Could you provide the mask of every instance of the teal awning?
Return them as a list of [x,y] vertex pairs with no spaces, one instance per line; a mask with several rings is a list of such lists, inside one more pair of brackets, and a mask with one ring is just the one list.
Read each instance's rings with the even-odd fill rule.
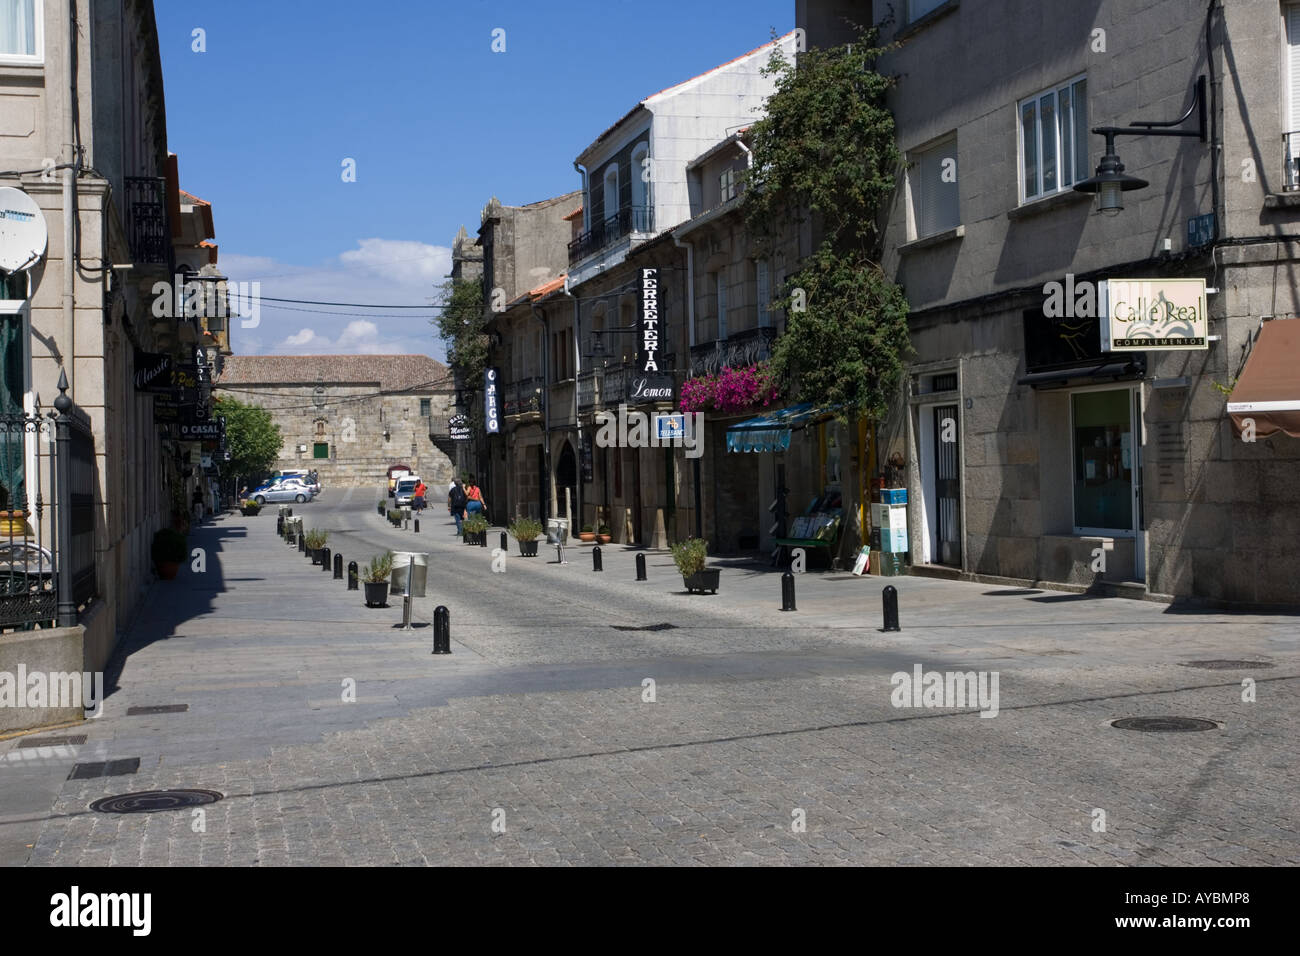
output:
[[727,452],[774,452],[788,449],[793,431],[829,419],[834,413],[833,409],[815,406],[811,403],[801,403],[736,424],[726,429]]

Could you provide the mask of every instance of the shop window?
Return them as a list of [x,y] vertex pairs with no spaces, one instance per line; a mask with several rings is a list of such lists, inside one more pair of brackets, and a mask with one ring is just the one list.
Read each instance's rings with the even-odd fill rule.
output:
[[329,459],[329,444],[326,442],[316,442],[313,446],[313,459]]
[[1079,77],[1020,101],[1018,107],[1020,148],[1021,200],[1026,202],[1071,189],[1075,183],[1091,175],[1088,158],[1087,86],[1085,78]]
[[1131,531],[1133,527],[1133,436],[1131,410],[1131,392],[1127,389],[1075,393],[1072,397],[1072,422],[1074,486],[1074,522],[1076,534],[1094,531]]
[[944,142],[911,154],[908,172],[908,184],[912,210],[913,238],[918,239],[955,229],[961,223],[960,214],[957,167],[957,142],[954,137]]

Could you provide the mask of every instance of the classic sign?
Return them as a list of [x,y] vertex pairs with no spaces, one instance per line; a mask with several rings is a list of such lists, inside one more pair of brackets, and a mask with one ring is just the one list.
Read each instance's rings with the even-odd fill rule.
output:
[[1204,279],[1109,279],[1104,284],[1104,292],[1101,296],[1101,346],[1103,351],[1203,350],[1208,348],[1208,322]]

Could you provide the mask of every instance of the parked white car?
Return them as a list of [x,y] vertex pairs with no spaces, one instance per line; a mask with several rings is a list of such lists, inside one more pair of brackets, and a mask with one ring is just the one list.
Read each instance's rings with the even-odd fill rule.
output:
[[394,503],[397,508],[412,506],[414,491],[420,482],[419,476],[405,475],[398,479],[394,495]]

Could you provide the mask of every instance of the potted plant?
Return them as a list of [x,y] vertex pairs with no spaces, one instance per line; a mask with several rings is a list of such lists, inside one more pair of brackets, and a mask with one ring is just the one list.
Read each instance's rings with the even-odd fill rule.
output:
[[311,529],[304,534],[306,549],[311,558],[313,565],[320,565],[322,558],[322,552],[328,539],[328,532],[320,529]]
[[686,540],[672,545],[672,555],[678,570],[682,574],[687,591],[691,593],[696,591],[716,593],[720,579],[720,569],[709,569],[705,567],[707,545],[703,539],[689,538]]
[[582,542],[589,543],[595,541],[595,533],[591,524],[584,524],[579,533],[579,538]]
[[403,515],[401,511],[391,509],[387,511],[387,518],[394,527],[401,528],[403,519]]
[[482,545],[486,544],[486,535],[489,525],[487,519],[480,513],[474,513],[465,518],[463,522],[463,528],[467,543],[471,544]]
[[612,537],[609,526],[604,524],[598,526],[597,537],[601,544],[607,544],[611,543]]
[[364,585],[365,603],[367,607],[378,608],[385,607],[389,588],[388,580],[392,570],[393,554],[390,550],[382,555],[377,555],[360,571]]
[[241,501],[240,509],[244,516],[256,516],[260,513],[261,507],[255,500],[246,499]]
[[164,580],[171,580],[176,577],[180,564],[184,562],[188,556],[187,536],[172,528],[163,528],[155,533],[152,543],[152,557],[160,578]]
[[381,516],[385,516],[386,506],[386,502],[382,499],[377,502],[377,513]]
[[521,556],[536,556],[538,547],[537,539],[542,533],[543,529],[540,521],[530,517],[518,517],[508,528],[509,533],[518,541]]

